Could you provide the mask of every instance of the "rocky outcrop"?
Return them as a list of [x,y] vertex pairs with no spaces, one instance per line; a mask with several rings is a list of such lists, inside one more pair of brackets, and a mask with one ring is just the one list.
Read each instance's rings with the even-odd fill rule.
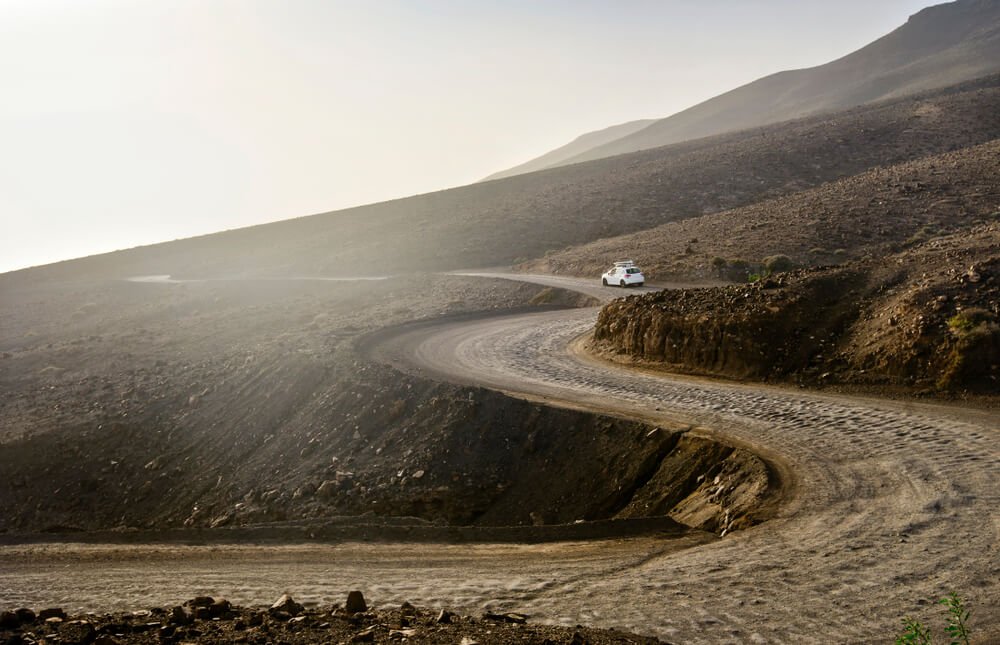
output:
[[917,392],[999,394],[1000,382],[1000,224],[992,223],[928,240],[880,260],[855,261],[839,267],[824,267],[769,276],[750,284],[695,290],[671,290],[613,301],[602,309],[594,333],[593,349],[615,360],[636,361],[677,371],[745,379],[902,388]]

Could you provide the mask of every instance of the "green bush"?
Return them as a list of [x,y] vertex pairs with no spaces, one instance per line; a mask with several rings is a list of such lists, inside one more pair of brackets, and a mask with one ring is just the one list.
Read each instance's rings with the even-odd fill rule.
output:
[[[950,645],[970,645],[970,634],[967,624],[971,613],[965,607],[964,599],[953,591],[947,596],[937,602],[946,608],[947,622],[944,631],[947,636]],[[931,645],[932,641],[931,630],[920,622],[908,617],[903,620],[903,630],[894,641],[895,645]]]
[[947,324],[954,337],[950,351],[943,366],[936,386],[942,390],[953,390],[961,388],[980,388],[988,385],[995,374],[995,367],[1000,361],[1000,327],[994,314],[982,308],[968,308],[947,319]]
[[795,267],[794,262],[786,255],[775,255],[764,258],[763,265],[768,274],[783,272],[791,270]]
[[949,329],[954,333],[960,336],[967,334],[977,327],[992,320],[994,316],[987,310],[980,308],[970,308],[957,313],[947,321]]

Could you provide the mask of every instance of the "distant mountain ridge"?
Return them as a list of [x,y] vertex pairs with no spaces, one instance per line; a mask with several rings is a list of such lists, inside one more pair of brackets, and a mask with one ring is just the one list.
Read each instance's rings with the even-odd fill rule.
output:
[[[837,110],[955,84],[1000,71],[1000,0],[960,0],[922,9],[893,32],[846,56],[818,67],[779,72],[735,89],[611,141],[595,145],[570,157],[555,154],[571,146],[566,146],[515,168],[495,174],[492,178],[596,159]],[[583,135],[573,143],[585,142],[590,135]]]
[[530,161],[519,165],[507,170],[492,174],[483,180],[486,181],[531,172],[549,167],[560,165],[568,160],[593,149],[640,131],[658,120],[656,118],[632,121],[581,135],[571,142]]

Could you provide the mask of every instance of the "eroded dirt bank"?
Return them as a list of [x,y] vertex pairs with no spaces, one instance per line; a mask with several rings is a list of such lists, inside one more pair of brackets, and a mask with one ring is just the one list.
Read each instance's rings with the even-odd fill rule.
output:
[[1000,227],[996,222],[933,240],[879,260],[857,261],[841,266],[778,274],[753,283],[701,290],[669,291],[616,300],[601,311],[594,333],[594,349],[608,357],[641,362],[683,372],[800,383],[856,385],[921,394],[974,394],[996,396],[1000,391]]

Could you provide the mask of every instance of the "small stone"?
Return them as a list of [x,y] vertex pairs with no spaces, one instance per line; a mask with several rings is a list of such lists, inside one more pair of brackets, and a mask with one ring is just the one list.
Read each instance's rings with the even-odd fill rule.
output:
[[578,632],[574,632],[574,633],[570,642],[570,645],[587,645],[588,641]]
[[365,612],[368,608],[363,595],[361,591],[356,590],[349,592],[345,606],[346,612],[351,614]]
[[448,624],[452,623],[453,614],[447,610],[442,609],[435,620],[439,624]]
[[484,619],[499,622],[504,622],[518,624],[525,624],[529,617],[528,615],[512,612],[500,614],[489,612],[485,612],[483,616]]
[[65,620],[68,616],[62,608],[47,608],[39,611],[38,617],[40,620],[45,621],[50,618],[55,617]]
[[257,612],[249,617],[247,622],[250,627],[254,627],[259,626],[263,624],[265,619],[265,614],[262,612]]
[[187,625],[193,622],[193,616],[189,610],[182,606],[176,606],[171,610],[169,622],[180,625]]
[[335,482],[331,480],[324,480],[316,491],[316,495],[321,498],[328,499],[334,496],[339,488]]
[[15,613],[22,624],[32,623],[36,620],[36,615],[34,611],[29,608],[20,608],[15,610],[14,614]]
[[296,616],[304,610],[303,606],[295,601],[289,594],[283,594],[280,598],[273,603],[270,609],[272,613],[280,611],[283,611],[287,613],[291,616]]
[[198,596],[189,600],[185,604],[186,606],[197,607],[206,607],[210,606],[215,602],[214,598],[207,596]]
[[209,609],[213,617],[219,617],[229,613],[232,607],[231,603],[227,599],[221,598],[215,600]]
[[417,631],[415,629],[405,628],[395,630],[389,630],[389,639],[399,640],[408,638],[416,635]]
[[154,630],[158,630],[161,626],[161,624],[157,622],[149,622],[147,623],[135,625],[132,627],[132,631],[136,633],[142,633],[149,632]]
[[400,610],[402,615],[407,616],[414,616],[416,613],[416,608],[412,604],[407,601],[404,601],[401,606]]
[[104,634],[99,636],[91,645],[119,645],[118,641],[112,636],[108,634]]
[[61,624],[59,631],[59,641],[67,645],[84,645],[91,642],[94,638],[96,634],[96,629],[89,621],[75,620]]
[[289,621],[293,616],[289,612],[282,610],[275,610],[271,609],[270,613],[273,618],[278,621],[283,622]]
[[0,615],[0,629],[11,630],[18,628],[21,623],[21,621],[16,613],[11,611],[3,611]]
[[478,641],[470,637],[466,636],[460,641],[460,645],[480,645]]
[[170,639],[175,635],[176,631],[176,626],[172,625],[161,626],[158,633],[160,638],[164,640]]
[[350,641],[356,643],[375,642],[375,632],[376,626],[371,626],[356,634]]

